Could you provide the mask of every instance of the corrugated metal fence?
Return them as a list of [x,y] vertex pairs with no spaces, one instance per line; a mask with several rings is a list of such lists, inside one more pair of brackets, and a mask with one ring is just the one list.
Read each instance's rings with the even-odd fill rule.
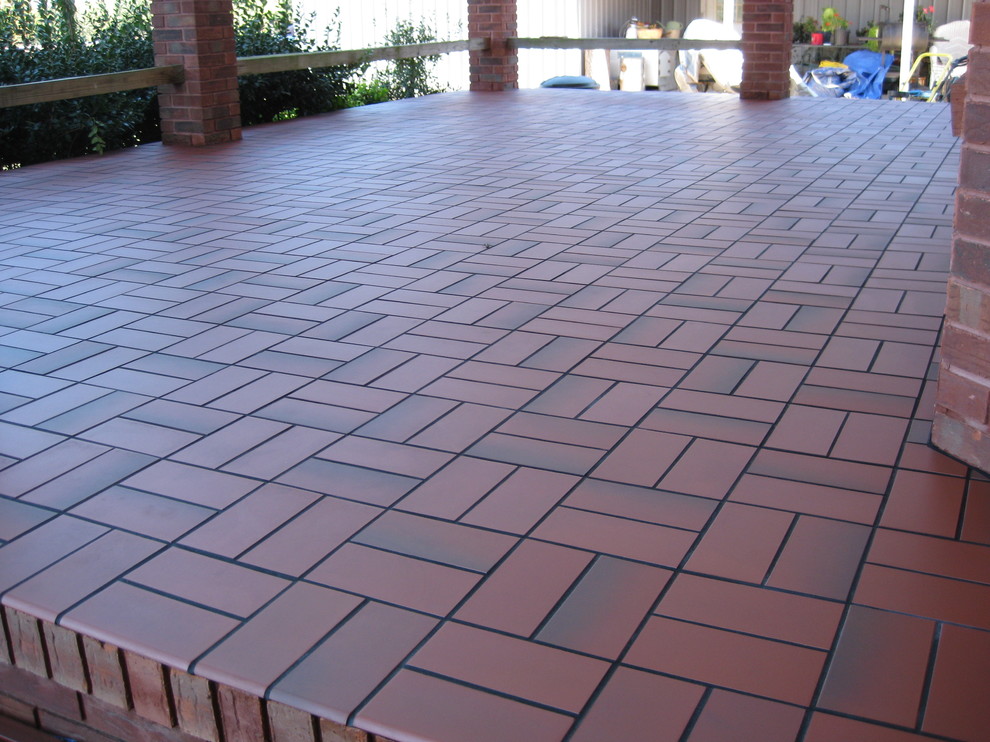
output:
[[[869,0],[830,0],[826,2],[819,0],[795,0],[794,5],[795,20],[808,16],[820,19],[822,11],[827,7],[833,7],[850,22],[850,27],[853,32],[867,24],[871,20],[879,23],[899,20],[903,9],[903,3],[896,0],[888,0],[887,4]],[[970,19],[972,0],[918,0],[918,6],[935,6],[934,17],[935,25],[940,25],[950,21]],[[889,10],[884,10],[880,6],[889,6]]]
[[[519,34],[525,37],[551,36],[592,37],[620,36],[631,16],[649,22],[679,21],[685,25],[692,19],[706,15],[714,17],[715,0],[519,0]],[[465,38],[467,33],[467,0],[345,0],[340,8],[341,46],[346,49],[379,45],[399,20],[424,21],[435,30],[440,40]],[[887,0],[891,11],[882,11],[878,0],[795,0],[795,20],[808,16],[820,18],[824,7],[832,7],[849,20],[853,32],[870,21],[898,20],[903,5],[896,0]],[[536,87],[543,80],[556,75],[581,73],[582,55],[577,51],[522,50],[520,54],[520,82],[523,87]],[[436,76],[445,84],[456,89],[467,88],[467,53],[446,55],[437,65]],[[973,0],[919,0],[919,4],[934,4],[936,25],[952,20],[969,19]],[[308,6],[318,8],[320,23],[332,20],[320,0],[303,0]]]

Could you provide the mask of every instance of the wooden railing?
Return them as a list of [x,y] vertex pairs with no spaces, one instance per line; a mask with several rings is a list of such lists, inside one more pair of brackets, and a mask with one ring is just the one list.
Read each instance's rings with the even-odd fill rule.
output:
[[119,72],[84,76],[20,84],[0,86],[0,108],[70,99],[145,88],[168,84],[181,84],[184,79],[184,68],[180,65],[174,65]]
[[[380,47],[364,49],[242,57],[237,59],[237,72],[240,76],[326,67],[361,64],[380,61],[416,58],[463,51],[489,49],[491,41],[485,37],[475,39]],[[12,85],[0,86],[0,108],[84,97],[171,84],[181,84],[184,80],[184,69],[177,65],[93,75]],[[542,37],[509,39],[509,45],[517,49],[571,49],[652,50],[709,49],[740,49],[741,40],[589,38]]]
[[[184,80],[184,68],[179,65],[175,65],[20,84],[0,86],[0,108],[70,99],[172,84],[181,84]],[[381,47],[366,49],[243,57],[237,60],[237,75],[249,75],[346,65],[362,64],[377,61],[408,59],[462,51],[488,49],[491,41],[485,37],[476,39]]]
[[382,47],[352,50],[240,57],[237,61],[238,75],[247,75],[315,68],[363,64],[368,62],[417,58],[470,50],[484,50],[490,47],[490,40],[486,38]]
[[518,49],[569,49],[592,50],[602,49],[619,50],[670,50],[693,49],[742,49],[741,40],[707,40],[675,38],[646,39],[604,38],[538,37],[540,38],[509,38],[509,45]]

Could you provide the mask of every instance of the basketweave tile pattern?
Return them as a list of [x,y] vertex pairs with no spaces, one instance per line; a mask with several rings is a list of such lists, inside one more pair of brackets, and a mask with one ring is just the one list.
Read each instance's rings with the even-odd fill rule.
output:
[[5,173],[0,178],[0,580],[3,604],[228,686],[396,740],[671,740],[987,739],[990,648],[990,487],[985,477],[927,447],[950,242],[958,150],[944,106],[813,100],[745,103],[730,97],[539,91],[435,96],[250,129],[242,143],[195,151],[154,146]]

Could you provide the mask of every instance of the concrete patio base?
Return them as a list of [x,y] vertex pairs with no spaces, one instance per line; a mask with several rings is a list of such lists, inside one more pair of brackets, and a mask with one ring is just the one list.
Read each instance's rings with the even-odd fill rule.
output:
[[[0,193],[0,592],[6,624],[0,659],[69,689],[82,722],[90,699],[206,740],[256,724],[275,742],[303,730],[315,740],[365,733],[405,742],[802,740],[987,740],[990,651],[990,481],[929,447],[959,151],[945,105],[809,100],[746,102],[727,96],[541,90],[435,96],[248,130],[243,141],[196,152],[154,146],[2,174]],[[32,702],[0,690],[15,711]]]

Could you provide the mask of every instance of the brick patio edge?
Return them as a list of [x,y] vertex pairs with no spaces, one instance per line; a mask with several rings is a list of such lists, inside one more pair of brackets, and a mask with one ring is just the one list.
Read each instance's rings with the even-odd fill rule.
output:
[[306,742],[389,742],[393,741],[336,723],[170,667],[134,653],[69,630],[5,605],[0,608],[0,715],[43,733],[96,742],[196,742],[203,740],[210,742],[278,742],[286,738]]

